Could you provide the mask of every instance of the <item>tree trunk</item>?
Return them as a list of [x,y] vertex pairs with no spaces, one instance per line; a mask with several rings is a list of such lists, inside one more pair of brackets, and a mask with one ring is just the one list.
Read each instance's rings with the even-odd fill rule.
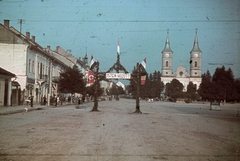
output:
[[98,108],[98,92],[97,94],[98,90],[99,87],[98,86],[99,80],[98,82],[98,77],[97,75],[94,83],[94,107],[93,105],[92,111],[99,111]]
[[140,110],[140,102],[139,98],[140,88],[140,72],[139,65],[137,62],[137,84],[136,99],[136,109],[134,113],[142,113]]
[[94,94],[94,105],[91,111],[99,111],[98,108],[98,103],[97,96],[98,95]]

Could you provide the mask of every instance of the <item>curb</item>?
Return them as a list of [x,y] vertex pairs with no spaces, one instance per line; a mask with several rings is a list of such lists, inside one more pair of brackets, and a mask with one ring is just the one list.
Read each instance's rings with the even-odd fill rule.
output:
[[[19,113],[28,112],[36,110],[41,110],[45,108],[37,107],[39,108],[27,108],[16,110],[9,111],[0,113],[0,115],[7,115]],[[28,109],[27,111],[25,110]]]
[[[0,112],[0,116],[3,115],[8,115],[12,114],[21,113],[28,112],[36,110],[42,110],[48,107],[51,108],[61,107],[65,106],[78,105],[76,104],[64,104],[66,105],[51,106],[37,107],[31,107],[27,108],[28,107],[23,108],[25,107],[22,108],[24,109],[12,110],[5,112]],[[26,108],[29,110],[26,111]]]

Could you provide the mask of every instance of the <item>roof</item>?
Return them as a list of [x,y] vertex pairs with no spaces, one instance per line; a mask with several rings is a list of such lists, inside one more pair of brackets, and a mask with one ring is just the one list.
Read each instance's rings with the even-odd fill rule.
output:
[[3,75],[10,76],[11,77],[15,77],[16,75],[0,67],[0,74]]
[[167,36],[165,44],[165,47],[162,52],[169,52],[173,53],[173,52],[170,47],[170,43],[168,33],[169,35],[169,31],[167,31]]
[[198,42],[197,29],[196,30],[196,35],[194,41],[193,50],[192,48],[191,52],[202,52],[199,47]]

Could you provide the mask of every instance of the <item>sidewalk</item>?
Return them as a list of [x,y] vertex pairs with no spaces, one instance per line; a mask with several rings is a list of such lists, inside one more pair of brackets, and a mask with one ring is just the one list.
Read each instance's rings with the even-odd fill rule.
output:
[[[47,108],[53,108],[56,106],[50,105],[51,106],[36,104],[35,106],[34,104],[32,108],[29,104],[28,108],[26,105],[12,106],[5,107],[7,106],[0,107],[0,115],[6,115],[18,113],[27,112],[35,110],[41,110]],[[61,105],[57,105],[57,107],[72,105],[77,105],[73,103],[74,104],[65,103]]]
[[47,107],[51,107],[52,106],[48,106],[44,105],[46,106],[40,105],[33,105],[33,106],[32,108],[29,104],[28,108],[26,105],[22,105],[18,106],[11,106],[5,107],[7,106],[1,107],[0,108],[0,115],[5,115],[18,113],[27,112],[35,110],[39,110],[43,109]]

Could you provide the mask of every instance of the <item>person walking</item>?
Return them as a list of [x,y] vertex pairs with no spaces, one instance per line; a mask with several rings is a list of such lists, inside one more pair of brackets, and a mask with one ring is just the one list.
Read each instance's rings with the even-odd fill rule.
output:
[[32,108],[33,106],[33,97],[31,93],[30,95],[30,104]]
[[46,105],[46,96],[44,94],[43,100],[43,104]]
[[57,106],[57,102],[58,100],[56,95],[54,99],[55,103],[55,106]]

